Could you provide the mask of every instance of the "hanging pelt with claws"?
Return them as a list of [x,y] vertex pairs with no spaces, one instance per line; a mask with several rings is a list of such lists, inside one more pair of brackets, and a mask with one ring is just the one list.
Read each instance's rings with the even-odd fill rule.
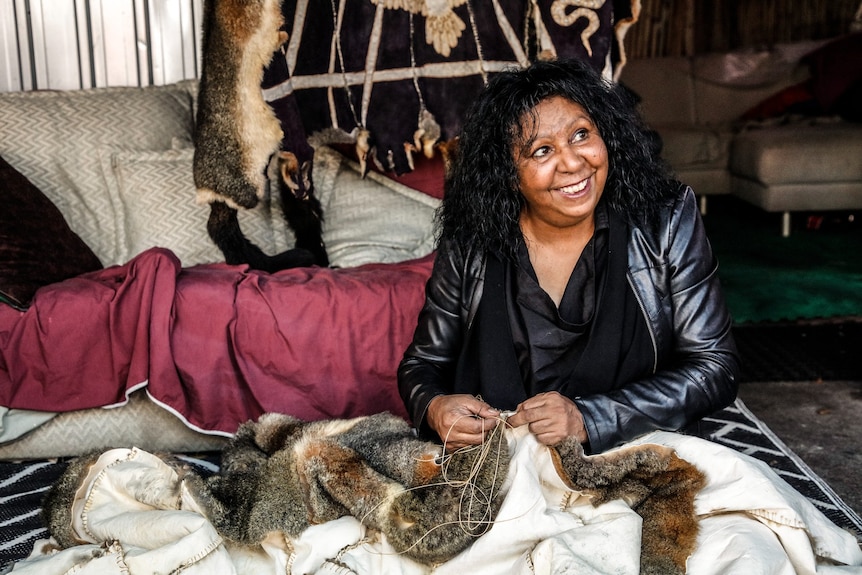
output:
[[288,38],[282,28],[281,0],[206,0],[204,9],[202,70],[198,100],[193,171],[198,203],[209,203],[211,210],[206,230],[230,264],[246,263],[254,268],[272,272],[291,267],[328,264],[321,234],[322,212],[309,184],[310,164],[303,166],[297,161],[280,163],[277,183],[288,224],[298,237],[296,248],[270,257],[245,237],[239,225],[237,210],[254,208],[268,193],[267,167],[275,154],[279,152],[284,135],[277,117],[262,95],[261,84],[264,70],[276,52]]
[[[484,444],[446,453],[440,445],[418,439],[405,420],[386,413],[352,419],[307,422],[285,415],[271,413],[241,426],[223,453],[220,472],[206,479],[184,469],[181,473],[183,485],[201,512],[227,542],[244,547],[260,546],[272,534],[280,534],[289,542],[297,539],[308,527],[351,515],[365,525],[369,535],[382,534],[398,553],[429,566],[450,560],[491,529],[498,516],[504,497],[533,497],[525,493],[510,492],[509,475],[515,438],[502,423],[489,434]],[[628,446],[602,455],[586,456],[577,441],[566,441],[548,449],[554,470],[570,489],[590,496],[593,506],[621,498],[643,517],[640,572],[644,575],[684,575],[686,560],[694,549],[698,528],[693,499],[703,485],[705,476],[692,465],[678,457],[672,449],[657,445]],[[51,533],[62,546],[75,544],[70,508],[96,457],[74,461],[46,499],[45,512]]]

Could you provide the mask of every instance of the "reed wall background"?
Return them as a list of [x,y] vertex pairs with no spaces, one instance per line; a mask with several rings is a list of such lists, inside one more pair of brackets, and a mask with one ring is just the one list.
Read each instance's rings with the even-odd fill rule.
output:
[[853,0],[641,0],[641,14],[638,22],[629,29],[624,41],[628,59],[688,55],[712,52],[721,52],[744,48],[759,48],[805,40],[829,39],[850,32],[854,21],[856,27],[862,26],[862,1]]
[[[0,0],[0,91],[43,89],[76,89],[107,86],[164,84],[198,76],[200,39],[203,0]],[[769,45],[808,39],[824,39],[846,33],[860,10],[860,0],[641,0],[641,19],[629,29],[625,41],[628,58],[682,55]]]

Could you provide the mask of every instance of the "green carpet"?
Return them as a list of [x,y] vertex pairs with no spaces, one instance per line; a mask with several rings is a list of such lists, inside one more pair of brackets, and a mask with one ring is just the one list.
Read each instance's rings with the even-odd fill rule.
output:
[[[793,227],[790,237],[785,238],[780,235],[780,214],[770,214],[731,196],[711,196],[708,201],[708,210],[704,220],[709,238],[719,262],[719,276],[735,324],[790,321],[811,319],[862,316],[862,213],[853,219],[854,214],[847,212],[826,212],[822,214],[797,213],[793,215]],[[818,226],[813,218],[823,216]]]

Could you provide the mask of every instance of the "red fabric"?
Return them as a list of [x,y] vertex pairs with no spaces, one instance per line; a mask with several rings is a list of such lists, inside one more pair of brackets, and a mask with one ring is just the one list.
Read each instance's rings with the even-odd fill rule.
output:
[[433,256],[397,264],[374,264],[348,269],[302,268],[271,274],[220,264],[181,269],[178,260],[167,250],[153,248],[128,263],[40,289],[27,312],[0,305],[0,406],[61,412],[122,403],[128,390],[146,383],[151,396],[183,416],[191,425],[200,429],[232,433],[239,424],[268,410],[288,413],[304,419],[344,418],[386,411],[408,417],[397,392],[396,371],[404,349],[409,344],[424,297],[424,285],[431,270]]
[[392,172],[379,171],[372,161],[372,169],[406,186],[417,190],[437,199],[442,199],[444,194],[444,183],[445,169],[443,157],[439,151],[430,159],[418,151],[413,156],[414,169],[399,175]]
[[37,291],[29,309],[22,312],[0,305],[0,406],[49,411],[64,411],[115,404],[125,401],[125,390],[147,380],[151,340],[166,336],[176,278],[180,268],[179,260],[167,250],[152,250],[123,266],[116,266],[43,287]]
[[797,106],[814,101],[814,96],[811,90],[810,81],[806,81],[790,86],[767,98],[746,112],[741,117],[742,120],[749,120],[756,121],[779,117],[791,111]]

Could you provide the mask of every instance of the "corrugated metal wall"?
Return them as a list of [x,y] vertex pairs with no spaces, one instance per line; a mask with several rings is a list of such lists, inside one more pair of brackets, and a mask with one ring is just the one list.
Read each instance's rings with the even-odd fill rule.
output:
[[199,76],[199,53],[203,0],[0,0],[0,92],[39,89],[76,89],[109,86],[132,86],[161,85]]

